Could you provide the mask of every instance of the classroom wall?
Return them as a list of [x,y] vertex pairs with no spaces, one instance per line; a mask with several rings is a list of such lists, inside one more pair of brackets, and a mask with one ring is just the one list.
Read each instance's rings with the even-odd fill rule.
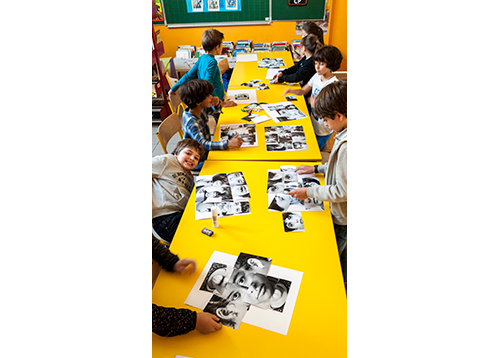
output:
[[[296,21],[274,21],[269,25],[226,26],[215,27],[224,34],[225,41],[231,41],[235,44],[237,40],[245,40],[250,39],[254,42],[270,42],[283,40],[290,42],[294,39],[300,39],[302,35],[295,35]],[[347,71],[347,0],[331,0],[330,20],[328,33],[325,37],[325,43],[335,46],[340,50],[344,58],[340,70]],[[201,39],[203,32],[209,27],[199,27],[169,28],[163,25],[154,25],[155,31],[160,30],[160,34],[164,44],[165,53],[163,57],[175,57],[175,55],[178,45],[190,45],[201,46]]]

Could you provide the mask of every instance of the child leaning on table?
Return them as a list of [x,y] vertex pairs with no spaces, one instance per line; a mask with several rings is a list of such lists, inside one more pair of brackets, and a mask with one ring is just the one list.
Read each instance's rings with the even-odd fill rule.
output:
[[225,96],[224,86],[222,82],[220,70],[215,56],[221,55],[224,36],[220,31],[212,28],[205,30],[202,36],[202,46],[205,52],[196,62],[194,66],[183,76],[179,80],[171,89],[169,92],[170,97],[171,92],[175,92],[185,83],[195,78],[202,79],[209,81],[214,87],[211,92],[214,97],[214,105],[218,110],[221,107],[232,106],[236,106],[236,103],[232,101],[228,101],[224,102]]
[[194,186],[194,181],[190,170],[194,169],[204,154],[204,148],[200,143],[192,139],[185,139],[177,143],[177,144],[172,154],[156,156],[152,158],[152,220],[153,228],[160,237],[165,240],[171,242],[173,238],[185,208]]
[[315,114],[314,105],[315,98],[323,88],[329,84],[338,80],[333,73],[339,69],[343,59],[342,55],[339,49],[333,46],[324,46],[316,51],[313,56],[316,72],[311,78],[307,84],[300,89],[295,90],[288,88],[284,91],[283,96],[289,93],[300,95],[305,95],[311,92],[311,96],[309,100],[311,107],[311,119],[320,150],[324,147],[332,132],[329,128],[325,126],[323,119]]
[[325,185],[297,189],[288,193],[293,197],[302,200],[310,198],[329,202],[341,263],[344,279],[346,283],[347,237],[347,83],[343,81],[336,81],[323,88],[316,99],[315,110],[318,116],[324,119],[325,125],[335,133],[335,142],[327,164],[314,166],[302,165],[298,166],[295,171],[301,174],[325,173]]
[[[161,336],[173,336],[185,334],[195,329],[203,334],[207,334],[215,332],[221,329],[222,325],[218,317],[208,312],[198,312],[187,309],[178,309],[170,307],[163,307],[152,304],[152,331]],[[182,273],[191,264],[193,273],[196,269],[197,265],[195,260],[188,258],[180,259],[175,255],[158,240],[153,235],[152,242],[152,257],[158,262],[160,266],[168,271]]]
[[183,123],[182,127],[184,132],[184,138],[191,138],[197,141],[203,145],[205,150],[205,154],[201,159],[196,169],[200,169],[207,157],[210,150],[221,150],[231,148],[237,148],[241,147],[243,140],[236,134],[231,140],[212,141],[208,124],[208,120],[207,109],[211,108],[214,102],[214,98],[211,94],[213,90],[212,84],[206,80],[198,79],[193,79],[182,85],[179,89],[179,95],[181,99],[187,106],[183,114]]

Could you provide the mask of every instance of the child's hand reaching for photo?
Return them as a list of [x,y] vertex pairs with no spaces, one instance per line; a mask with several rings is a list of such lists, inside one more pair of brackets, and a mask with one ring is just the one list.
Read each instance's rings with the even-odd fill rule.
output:
[[240,135],[237,132],[236,134],[232,139],[228,140],[228,147],[231,148],[240,148],[243,143],[243,139],[237,137]]

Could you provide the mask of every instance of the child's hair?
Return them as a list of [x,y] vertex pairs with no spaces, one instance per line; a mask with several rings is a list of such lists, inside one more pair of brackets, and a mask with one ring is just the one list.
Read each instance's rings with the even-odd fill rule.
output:
[[200,161],[201,161],[204,155],[205,150],[202,144],[197,141],[193,139],[187,138],[189,139],[184,139],[178,142],[172,154],[175,155],[179,154],[183,149],[188,148],[192,148],[197,151],[200,156]]
[[212,28],[208,28],[210,29],[205,30],[202,36],[202,46],[205,51],[208,52],[212,51],[214,49],[222,43],[224,39],[224,34],[219,31],[215,29]]
[[332,118],[335,112],[339,113],[347,117],[347,82],[343,81],[336,81],[328,85],[323,88],[318,95],[315,101],[315,105],[314,110],[316,114],[319,118],[327,117]]
[[313,56],[314,61],[322,62],[326,63],[326,67],[333,72],[337,71],[339,69],[343,59],[343,57],[339,49],[333,46],[327,45],[322,47],[315,52]]
[[302,23],[302,28],[307,34],[311,34],[315,35],[318,39],[320,43],[324,45],[323,32],[323,30],[315,23],[311,21],[305,21],[303,22]]
[[178,94],[181,100],[186,105],[188,109],[194,109],[197,105],[205,100],[214,90],[214,86],[209,82],[205,80],[201,79],[193,79],[179,86]]
[[322,47],[323,47],[323,45],[318,39],[315,35],[310,34],[302,38],[300,45],[305,47],[307,50],[313,54]]

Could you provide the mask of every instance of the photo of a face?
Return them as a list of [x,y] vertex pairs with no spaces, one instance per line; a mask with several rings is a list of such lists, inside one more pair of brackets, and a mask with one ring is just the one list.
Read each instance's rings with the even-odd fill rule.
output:
[[247,185],[234,185],[236,186],[232,186],[231,189],[232,195],[234,200],[238,200],[243,198],[247,199],[251,197],[250,196],[249,190]]
[[239,185],[245,185],[247,184],[244,177],[242,172],[236,172],[232,173],[228,173],[227,176],[228,181],[230,186]]
[[275,287],[274,292],[272,298],[271,296],[270,308],[278,312],[282,313],[284,309],[288,295],[289,290],[290,292],[291,282],[283,279],[279,279]]
[[305,187],[310,187],[319,186],[320,184],[319,179],[318,179],[314,177],[305,177],[307,178],[302,178],[302,186]]
[[301,213],[295,212],[282,212],[284,227],[285,232],[305,232],[304,225]]
[[238,303],[243,303],[243,299],[245,296],[248,288],[234,283],[229,282],[226,286],[224,291],[222,295],[220,295],[221,297],[226,299],[231,302]]
[[[276,151],[299,150],[308,150],[305,140],[305,134],[303,133],[302,126],[282,126],[280,127],[264,127],[265,135],[266,151]],[[267,107],[266,111],[270,109]],[[302,129],[299,131],[298,129]]]
[[270,305],[271,298],[274,293],[274,288],[278,280],[274,277],[262,275],[263,274],[255,274],[251,283],[248,289],[244,298],[244,302],[257,306],[266,310]]
[[219,318],[221,323],[226,326],[237,330],[239,327],[247,311],[249,306],[248,304],[236,303],[215,295],[213,295],[203,311],[211,313],[215,315]]
[[324,209],[324,203],[314,198],[306,198],[304,201],[304,206],[306,211],[323,211]]
[[222,295],[225,289],[231,275],[233,268],[225,264],[214,262],[210,268],[205,279],[200,287],[200,290],[211,292],[215,294]]
[[234,269],[242,269],[255,272],[253,273],[260,273],[266,275],[268,272],[271,265],[272,259],[256,255],[245,253],[240,253],[234,265]]
[[268,210],[275,211],[286,211],[291,203],[292,199],[293,198],[289,195],[285,194],[278,194],[274,195],[268,195],[269,204],[268,206]]
[[279,194],[284,192],[284,184],[280,182],[275,183],[269,182],[268,184],[267,193],[270,194]]

